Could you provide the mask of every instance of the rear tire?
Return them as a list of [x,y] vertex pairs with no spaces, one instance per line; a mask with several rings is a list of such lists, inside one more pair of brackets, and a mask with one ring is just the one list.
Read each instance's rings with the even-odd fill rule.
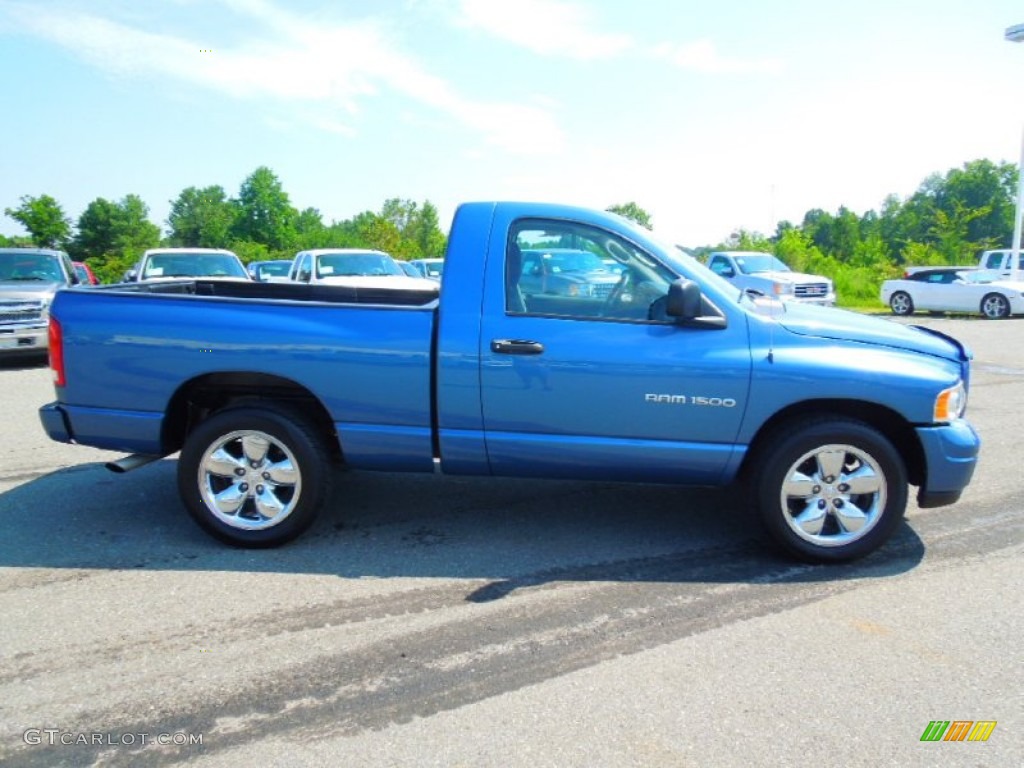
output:
[[899,454],[883,434],[864,423],[848,419],[822,419],[798,422],[766,440],[752,467],[753,496],[760,518],[773,539],[786,551],[802,560],[819,563],[843,562],[862,557],[878,548],[893,534],[905,514],[908,493],[906,468]]
[[178,485],[181,498],[191,516],[205,531],[222,541],[235,546],[255,548],[274,547],[294,539],[308,528],[329,495],[331,476],[331,458],[325,441],[310,424],[297,413],[273,406],[238,406],[216,413],[198,426],[187,438],[178,462]]
[[901,316],[908,316],[914,313],[914,304],[909,294],[903,291],[898,291],[891,296],[889,304],[890,308],[894,315]]

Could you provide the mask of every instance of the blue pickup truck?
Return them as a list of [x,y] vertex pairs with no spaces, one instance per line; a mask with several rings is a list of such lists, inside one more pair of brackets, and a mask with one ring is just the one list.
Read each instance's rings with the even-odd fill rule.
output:
[[[768,531],[784,549],[800,559],[832,563],[862,556],[882,545],[902,520],[911,484],[922,508],[955,503],[973,475],[980,440],[965,418],[971,355],[959,342],[940,333],[834,309],[779,302],[738,290],[690,257],[614,214],[546,204],[467,203],[456,211],[450,235],[444,282],[432,290],[415,291],[345,286],[184,280],[59,292],[51,309],[50,350],[57,400],[39,411],[50,438],[132,453],[112,467],[123,470],[179,451],[178,486],[185,507],[204,530],[233,546],[278,546],[305,531],[327,499],[340,465],[367,470],[723,485],[740,481]],[[523,254],[560,248],[591,252],[619,274],[611,289],[546,294],[524,275]]]

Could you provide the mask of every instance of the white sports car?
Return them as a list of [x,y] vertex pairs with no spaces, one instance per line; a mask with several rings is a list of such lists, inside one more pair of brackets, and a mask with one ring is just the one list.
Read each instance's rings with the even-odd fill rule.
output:
[[895,315],[905,316],[917,311],[943,311],[979,314],[990,319],[1001,319],[1016,314],[1024,314],[1024,282],[1004,280],[985,282],[986,275],[968,270],[949,268],[936,268],[917,271],[900,279],[884,281],[881,287],[880,297],[883,303],[887,304]]

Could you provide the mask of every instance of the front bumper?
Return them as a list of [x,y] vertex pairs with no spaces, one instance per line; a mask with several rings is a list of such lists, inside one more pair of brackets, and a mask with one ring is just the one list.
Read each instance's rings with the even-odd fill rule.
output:
[[836,295],[834,292],[826,294],[814,296],[804,296],[786,295],[779,297],[784,301],[792,302],[796,304],[832,307],[836,305]]
[[0,326],[0,355],[15,354],[42,354],[48,351],[48,326],[32,327],[6,326]]
[[974,472],[980,447],[980,439],[971,425],[963,419],[944,425],[916,428],[923,449],[925,462],[925,476],[918,492],[918,505],[922,508],[936,507],[951,504],[958,500],[963,490],[970,482]]

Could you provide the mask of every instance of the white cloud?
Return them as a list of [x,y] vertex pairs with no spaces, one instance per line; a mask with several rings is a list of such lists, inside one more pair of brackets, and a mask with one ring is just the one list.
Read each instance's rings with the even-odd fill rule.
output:
[[484,30],[495,36],[540,54],[586,60],[614,57],[634,46],[628,35],[595,32],[588,29],[589,20],[586,8],[578,4],[553,0],[517,0],[513,2],[490,0],[461,0],[458,21],[460,25]]
[[164,75],[238,98],[270,97],[288,103],[298,102],[321,107],[325,113],[311,122],[325,130],[353,136],[353,124],[338,120],[337,110],[356,115],[365,99],[387,89],[443,113],[482,136],[485,143],[513,153],[536,154],[557,151],[564,138],[551,114],[533,105],[479,102],[464,97],[445,81],[433,75],[387,40],[380,26],[370,22],[326,23],[297,16],[265,0],[223,0],[223,5],[246,19],[264,25],[269,32],[262,38],[251,38],[242,44],[201,53],[204,43],[168,34],[151,32],[84,12],[17,4],[8,5],[7,12],[23,30],[61,45],[104,70],[124,76]]
[[783,70],[781,60],[775,58],[751,59],[723,56],[711,40],[700,40],[683,44],[669,43],[659,44],[652,49],[655,57],[666,61],[684,70],[708,74],[739,74],[750,73],[777,74]]

